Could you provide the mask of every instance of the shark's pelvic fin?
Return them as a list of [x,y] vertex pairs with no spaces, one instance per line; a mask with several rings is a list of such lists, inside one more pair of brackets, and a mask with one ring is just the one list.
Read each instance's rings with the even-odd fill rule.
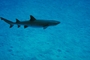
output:
[[17,18],[16,20],[16,23],[20,22]]
[[18,25],[18,29],[20,26],[21,25]]
[[45,29],[50,25],[46,24],[47,25],[43,26],[43,29]]
[[30,22],[32,22],[36,20],[31,14],[30,17]]
[[43,29],[45,29],[49,26],[44,26]]
[[25,28],[29,27],[25,25],[24,28]]

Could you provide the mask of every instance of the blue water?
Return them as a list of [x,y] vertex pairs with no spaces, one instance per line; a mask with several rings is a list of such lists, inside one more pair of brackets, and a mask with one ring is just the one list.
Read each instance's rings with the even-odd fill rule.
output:
[[47,29],[39,28],[35,28],[29,27],[25,29],[24,28],[22,25],[20,28],[16,28],[18,27],[16,25],[11,28],[9,28],[9,24],[5,23],[4,21],[0,20],[0,60],[90,60],[90,0],[1,0],[0,3],[0,17],[3,17],[11,21],[15,22],[17,17],[20,21],[25,21],[30,19],[30,17],[28,16],[32,15],[37,19],[38,19],[57,20],[61,22],[61,23],[55,26],[48,27]]

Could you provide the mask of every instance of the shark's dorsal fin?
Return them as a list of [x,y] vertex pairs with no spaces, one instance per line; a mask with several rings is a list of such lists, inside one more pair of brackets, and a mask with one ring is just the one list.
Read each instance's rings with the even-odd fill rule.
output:
[[30,21],[32,22],[36,20],[31,14],[30,17]]
[[17,18],[16,20],[16,23],[20,22]]

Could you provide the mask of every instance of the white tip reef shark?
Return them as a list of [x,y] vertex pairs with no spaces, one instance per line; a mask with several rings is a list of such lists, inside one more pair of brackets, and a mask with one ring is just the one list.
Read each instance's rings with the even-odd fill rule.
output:
[[30,14],[30,19],[27,21],[20,21],[17,19],[16,18],[16,22],[13,22],[2,17],[0,17],[1,19],[2,20],[9,24],[10,24],[10,28],[11,28],[15,25],[19,26],[18,27],[18,28],[22,25],[24,25],[24,28],[26,28],[30,26],[31,27],[43,27],[41,28],[45,29],[49,26],[54,26],[59,24],[60,22],[59,21],[51,20],[44,20],[40,19],[42,20],[37,19],[31,15]]

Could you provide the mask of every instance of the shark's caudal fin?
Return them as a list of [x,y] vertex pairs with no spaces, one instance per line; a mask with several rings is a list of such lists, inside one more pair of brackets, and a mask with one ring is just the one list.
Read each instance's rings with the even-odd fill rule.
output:
[[14,27],[13,26],[14,22],[13,22],[2,17],[0,17],[1,19],[2,20],[9,24],[10,24],[10,28]]

